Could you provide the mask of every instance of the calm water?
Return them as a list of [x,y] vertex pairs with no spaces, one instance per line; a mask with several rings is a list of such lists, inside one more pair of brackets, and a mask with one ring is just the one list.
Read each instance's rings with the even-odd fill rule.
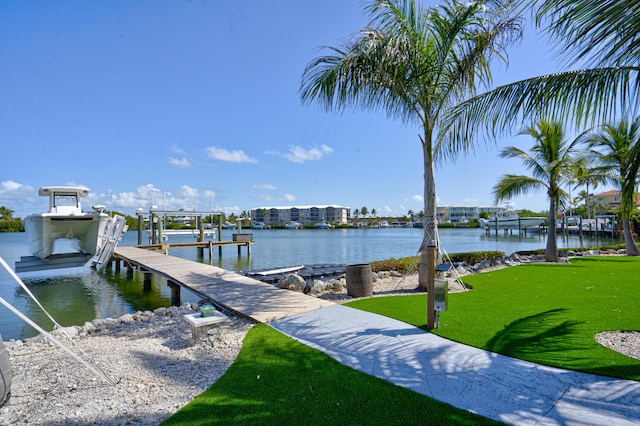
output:
[[[415,255],[422,238],[422,229],[387,228],[383,229],[308,230],[243,230],[252,233],[255,241],[250,259],[243,248],[239,257],[236,247],[224,247],[220,258],[214,249],[214,259],[210,260],[206,249],[204,259],[198,259],[196,248],[172,249],[171,255],[213,264],[229,270],[243,270],[269,268],[306,264],[332,263],[345,264],[364,263],[393,257],[397,258]],[[21,278],[54,318],[63,325],[80,325],[95,318],[117,317],[127,313],[164,306],[170,306],[170,290],[163,279],[154,279],[151,291],[143,292],[142,274],[136,274],[133,280],[127,280],[125,268],[119,273],[107,270],[103,275],[84,268],[22,273]],[[546,236],[537,234],[522,236],[487,235],[480,229],[441,229],[440,236],[443,249],[450,253],[497,250],[510,254],[516,251],[543,248],[546,243]],[[7,272],[0,268],[0,296],[41,326],[50,330],[50,323],[26,294],[13,280]],[[24,255],[29,255],[24,233],[0,233],[0,256],[11,266]],[[37,332],[0,304],[0,332],[4,340],[29,337]],[[609,238],[579,240],[578,235],[558,238],[558,247],[576,247],[620,242]],[[137,243],[137,232],[128,232],[120,244],[132,245]],[[196,296],[182,291],[183,301],[197,301]],[[172,237],[171,241],[193,241],[193,236]],[[223,230],[223,240],[231,240],[232,231]]]

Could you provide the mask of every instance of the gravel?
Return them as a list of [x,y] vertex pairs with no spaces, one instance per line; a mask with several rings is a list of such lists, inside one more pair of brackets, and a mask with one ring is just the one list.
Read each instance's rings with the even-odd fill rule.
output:
[[[205,336],[194,339],[184,316],[198,310],[197,304],[186,304],[182,306],[124,315],[116,319],[96,320],[81,327],[68,327],[64,329],[72,338],[72,342],[84,352],[83,359],[89,360],[94,367],[105,372],[117,384],[112,384],[90,371],[60,348],[41,336],[29,339],[5,342],[11,360],[13,376],[12,396],[8,403],[0,409],[0,424],[35,424],[58,425],[80,424],[119,425],[156,425],[163,421],[213,384],[236,359],[245,336],[254,323],[242,317],[230,316],[228,320],[209,330]],[[417,292],[417,274],[402,276],[386,273],[377,278],[373,285],[374,296],[402,293],[409,294]],[[608,331],[595,337],[598,342],[624,354],[640,359],[640,333]],[[342,288],[316,296],[339,303],[352,299],[346,295],[346,289]],[[75,352],[79,353],[59,329],[53,333]],[[467,290],[451,279],[449,288],[451,292]]]
[[[0,411],[0,424],[44,424],[48,425],[89,424],[112,425],[156,425],[177,411],[221,377],[236,358],[246,334],[254,323],[240,317],[233,317],[208,332],[207,336],[194,341],[184,315],[194,312],[190,304],[179,308],[161,308],[153,312],[138,313],[111,320],[97,320],[82,327],[66,328],[70,335],[78,334],[71,340],[87,354],[81,357],[90,361],[93,366],[103,371],[117,383],[112,385],[86,368],[78,361],[48,340],[41,337],[6,343],[12,366],[13,378],[11,399]],[[54,335],[75,352],[80,353],[59,330]]]

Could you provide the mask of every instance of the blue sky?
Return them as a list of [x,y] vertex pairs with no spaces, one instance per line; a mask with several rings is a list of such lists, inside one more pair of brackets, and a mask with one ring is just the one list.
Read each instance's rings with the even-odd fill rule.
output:
[[[367,23],[359,0],[279,1],[136,1],[4,1],[0,3],[0,58],[0,148],[0,202],[21,216],[47,210],[47,200],[36,196],[39,186],[74,184],[90,187],[93,193],[84,208],[96,203],[132,215],[138,207],[148,210],[152,203],[168,209],[212,209],[228,213],[266,206],[336,204],[356,208],[374,209],[383,216],[423,210],[423,174],[418,129],[386,118],[384,113],[349,111],[339,115],[327,113],[316,105],[302,107],[298,91],[305,65],[321,53],[319,46],[335,46]],[[519,162],[497,158],[498,149],[492,146],[436,168],[436,181],[439,205],[492,203],[491,189],[503,173],[522,173]],[[529,28],[524,42],[510,51],[510,66],[494,68],[495,85],[556,71],[548,45]],[[515,207],[542,211],[548,207],[543,193],[513,200]],[[532,141],[516,136],[498,141],[499,146],[516,145],[529,149]]]

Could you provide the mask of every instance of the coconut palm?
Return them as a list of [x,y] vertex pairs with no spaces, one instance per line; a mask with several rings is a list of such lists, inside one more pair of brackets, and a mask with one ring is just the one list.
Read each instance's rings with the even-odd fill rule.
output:
[[424,9],[414,0],[372,0],[364,8],[370,17],[370,25],[353,36],[340,48],[329,48],[331,54],[314,59],[307,66],[302,77],[301,98],[306,105],[316,100],[329,111],[341,111],[348,107],[386,111],[388,116],[419,125],[423,157],[424,176],[425,232],[421,248],[420,286],[428,288],[433,285],[437,255],[436,198],[433,162],[470,149],[472,144],[452,148],[441,143],[438,132],[443,113],[475,92],[478,83],[490,84],[491,80],[490,59],[496,57],[506,61],[505,47],[521,35],[520,20],[507,15],[512,2],[508,0],[494,0],[483,3],[473,2],[464,5],[453,0],[444,1],[441,5]]
[[502,158],[517,158],[521,159],[525,168],[531,172],[531,176],[509,174],[503,175],[499,182],[495,185],[493,191],[496,203],[520,195],[524,195],[536,190],[545,189],[549,202],[549,208],[548,219],[549,225],[545,257],[547,262],[557,262],[559,258],[556,234],[556,219],[558,207],[567,200],[567,193],[561,188],[571,178],[571,172],[578,149],[580,137],[569,142],[566,138],[562,125],[557,122],[541,120],[538,124],[523,130],[520,134],[532,136],[536,141],[530,153],[513,146],[505,148],[499,153]]
[[584,156],[577,159],[573,164],[571,170],[571,177],[569,183],[571,185],[575,185],[573,189],[584,186],[586,190],[579,193],[579,197],[585,204],[588,219],[591,219],[590,199],[590,187],[595,188],[600,184],[605,183],[608,179],[609,173],[607,169],[593,164],[593,159],[587,156]]
[[592,0],[545,0],[531,3],[538,5],[537,14],[538,26],[546,25],[546,32],[550,37],[552,45],[557,46],[559,55],[565,65],[573,67],[583,65],[582,69],[571,70],[527,79],[502,86],[477,96],[457,106],[445,120],[447,132],[445,142],[462,145],[478,137],[477,132],[482,130],[493,137],[499,134],[507,134],[517,125],[535,120],[539,117],[554,117],[564,122],[573,121],[578,127],[587,120],[594,124],[610,121],[618,109],[627,105],[637,105],[640,92],[640,9],[628,0],[609,0],[596,2]]
[[626,119],[622,119],[616,124],[606,124],[602,126],[600,132],[590,135],[588,139],[589,146],[594,150],[604,168],[610,171],[609,178],[619,189],[621,193],[620,211],[627,254],[633,256],[640,256],[640,250],[637,245],[632,234],[630,219],[635,208],[636,198],[636,186],[638,179],[640,144],[640,115],[632,122]]

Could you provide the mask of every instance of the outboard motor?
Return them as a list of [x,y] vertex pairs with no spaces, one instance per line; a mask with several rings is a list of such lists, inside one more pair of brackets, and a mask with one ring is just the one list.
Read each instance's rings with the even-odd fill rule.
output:
[[11,393],[11,388],[12,376],[10,362],[8,353],[0,335],[0,407],[6,404],[10,397]]

